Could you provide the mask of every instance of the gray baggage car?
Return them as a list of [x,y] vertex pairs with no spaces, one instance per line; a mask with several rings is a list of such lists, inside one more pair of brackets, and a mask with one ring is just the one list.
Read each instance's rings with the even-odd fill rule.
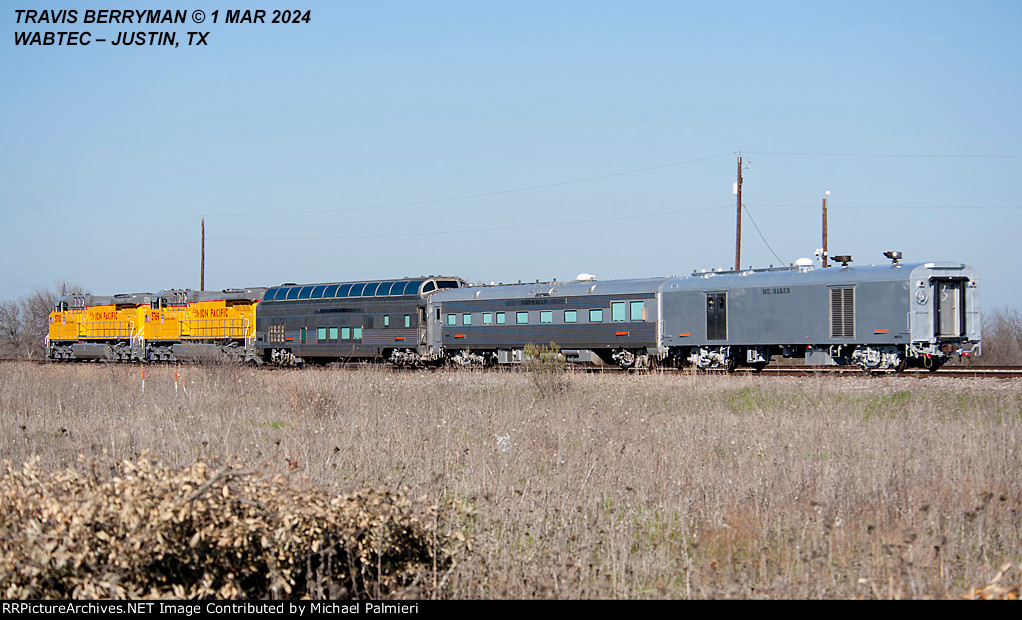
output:
[[429,319],[439,324],[429,345],[459,364],[520,363],[525,346],[556,344],[569,361],[614,364],[626,368],[657,365],[731,369],[738,365],[762,368],[775,356],[805,358],[806,364],[855,364],[867,369],[924,367],[936,370],[954,354],[978,353],[981,333],[979,278],[975,269],[957,262],[900,263],[894,263],[860,268],[847,265],[824,269],[803,266],[757,270],[699,272],[686,277],[541,283],[459,288],[436,293],[428,302]]

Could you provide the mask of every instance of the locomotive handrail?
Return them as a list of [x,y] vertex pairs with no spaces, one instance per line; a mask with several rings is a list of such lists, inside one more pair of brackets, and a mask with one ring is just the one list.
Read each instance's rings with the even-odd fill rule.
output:
[[[131,338],[134,322],[129,320],[125,321],[97,321],[90,323],[79,323],[80,329],[79,337],[94,339],[105,338]],[[82,335],[83,330],[86,334]]]
[[244,339],[245,349],[249,350],[255,338],[254,330],[250,334],[250,320],[247,318],[244,319],[245,325],[245,334]]
[[187,320],[188,337],[195,338],[220,338],[247,337],[248,318],[229,318],[227,319],[191,319]]

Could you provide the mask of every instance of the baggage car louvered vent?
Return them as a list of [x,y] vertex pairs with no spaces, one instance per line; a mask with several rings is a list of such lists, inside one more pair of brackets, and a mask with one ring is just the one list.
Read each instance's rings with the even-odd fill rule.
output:
[[831,338],[854,338],[854,288],[831,288],[830,293],[830,312]]

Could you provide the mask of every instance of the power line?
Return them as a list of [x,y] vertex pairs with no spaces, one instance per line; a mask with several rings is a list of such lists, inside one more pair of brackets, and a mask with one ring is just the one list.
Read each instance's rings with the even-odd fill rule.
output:
[[789,152],[764,151],[760,152],[747,152],[747,154],[764,155],[820,157],[851,157],[874,158],[916,158],[925,159],[929,158],[940,159],[951,159],[958,158],[967,159],[971,158],[982,159],[1020,159],[1022,155],[1010,154],[903,154],[881,153],[830,153],[808,152]]
[[766,246],[779,262],[781,264],[786,264],[776,253],[767,241],[756,223],[749,210],[747,205],[744,202],[742,205],[744,209],[746,214],[749,218],[760,237]]
[[665,216],[723,209],[731,207],[707,207],[701,208],[602,218],[556,222],[547,222],[506,226],[465,229],[409,232],[307,237],[262,237],[228,238],[218,237],[209,239],[219,241],[305,241],[328,240],[373,239],[379,238],[412,237],[517,230],[596,223]]
[[296,211],[292,210],[271,212],[255,213],[250,212],[210,214],[209,217],[255,217],[281,215],[302,215],[359,211],[412,206],[416,206],[502,195],[581,183],[647,172],[696,163],[730,155],[725,153],[678,162],[600,175],[556,182],[480,193],[460,195],[441,198],[395,203],[388,203],[355,207],[343,207],[327,209]]
[[96,288],[102,288],[102,287],[122,279],[137,272],[148,268],[156,264],[193,248],[199,245],[199,242],[193,242],[174,251],[164,256],[134,269],[106,282],[96,285]]
[[72,281],[78,277],[130,254],[142,249],[151,247],[153,242],[168,236],[196,222],[200,218],[195,218],[186,223],[159,236],[150,238],[143,244],[108,260],[93,266],[78,273],[68,279]]
[[[902,210],[928,210],[932,209],[945,210],[1016,210],[1022,209],[1022,205],[1016,206],[972,205],[935,205],[917,206],[895,205],[828,205],[828,209],[879,209]],[[819,209],[820,205],[804,204],[792,204],[762,203],[753,206],[759,207],[782,208],[796,208]]]

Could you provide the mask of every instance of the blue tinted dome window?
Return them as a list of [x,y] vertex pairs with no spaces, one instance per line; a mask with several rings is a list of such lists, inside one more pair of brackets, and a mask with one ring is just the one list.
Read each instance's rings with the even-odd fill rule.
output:
[[440,288],[457,287],[457,282],[438,282],[431,280],[412,280],[408,281],[397,281],[297,286],[285,286],[269,288],[263,297],[263,301],[281,301],[285,300],[330,298],[417,295],[421,287],[426,292]]
[[423,284],[424,280],[417,280],[408,282],[404,290],[403,294],[408,295],[413,295],[418,294],[419,287]]

